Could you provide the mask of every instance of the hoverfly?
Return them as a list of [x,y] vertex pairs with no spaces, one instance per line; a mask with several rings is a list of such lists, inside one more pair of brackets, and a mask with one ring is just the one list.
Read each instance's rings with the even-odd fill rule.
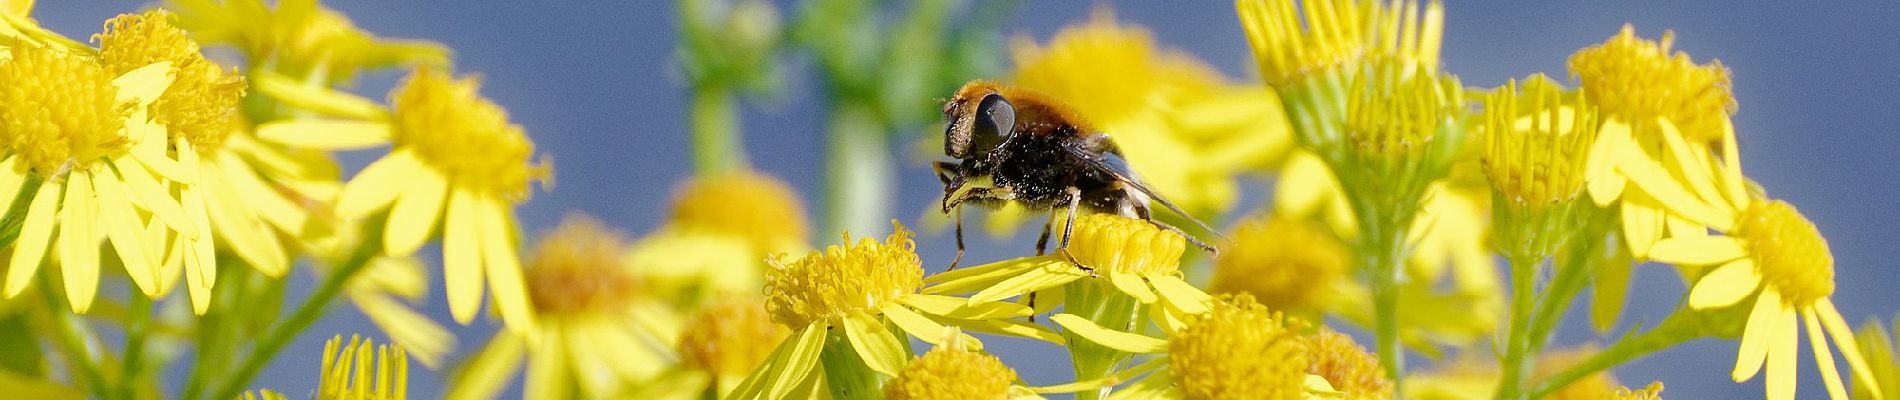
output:
[[1012,202],[1052,214],[1037,239],[1037,254],[1044,254],[1057,211],[1067,209],[1066,220],[1059,240],[1058,251],[1066,252],[1075,218],[1080,211],[1116,214],[1146,220],[1160,228],[1179,234],[1191,243],[1213,254],[1216,249],[1175,227],[1152,219],[1148,202],[1153,201],[1210,232],[1216,232],[1153,191],[1139,179],[1108,134],[1096,130],[1067,106],[1046,95],[982,80],[966,83],[944,106],[945,128],[945,154],[959,161],[936,161],[933,168],[944,185],[942,212],[955,214],[958,252],[950,267],[954,269],[964,254],[960,206],[966,203],[994,207]]

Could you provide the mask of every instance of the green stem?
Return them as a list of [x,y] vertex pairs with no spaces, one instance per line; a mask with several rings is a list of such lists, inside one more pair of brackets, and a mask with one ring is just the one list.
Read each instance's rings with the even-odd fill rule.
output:
[[1496,399],[1521,399],[1525,384],[1525,374],[1535,362],[1535,352],[1530,347],[1530,327],[1532,323],[1532,314],[1536,304],[1535,288],[1536,272],[1542,257],[1519,255],[1511,258],[1512,298],[1510,324],[1507,341],[1504,345],[1506,353],[1502,362],[1502,373],[1497,390]]
[[26,215],[32,201],[36,196],[38,189],[44,184],[44,179],[36,173],[29,172],[20,186],[4,217],[0,217],[0,247],[9,246],[16,240],[21,232]]
[[236,372],[218,386],[211,399],[228,399],[238,396],[244,385],[248,384],[293,338],[321,318],[327,305],[339,295],[351,280],[368,266],[369,262],[382,252],[381,224],[365,225],[366,234],[354,253],[342,264],[336,267],[312,293],[308,299],[280,324],[271,328],[244,358]]
[[830,121],[826,158],[826,223],[822,235],[832,235],[848,230],[866,236],[878,236],[890,229],[887,218],[892,214],[888,209],[895,201],[891,186],[894,179],[891,157],[884,126],[870,105],[849,101],[842,101],[836,107]]
[[1554,330],[1578,293],[1588,282],[1587,260],[1591,251],[1596,251],[1596,247],[1587,245],[1583,247],[1564,252],[1567,257],[1564,262],[1555,265],[1555,274],[1542,296],[1529,331],[1530,349],[1535,352],[1540,352],[1548,343]]
[[[1065,312],[1080,316],[1107,328],[1122,331],[1133,331],[1142,312],[1141,305],[1135,299],[1120,292],[1103,279],[1087,278],[1066,285]],[[1068,340],[1076,382],[1099,379],[1113,374],[1131,354],[1097,344],[1064,331],[1064,335]],[[1107,397],[1112,388],[1104,387],[1099,389],[1076,392],[1076,400],[1094,400]]]
[[129,304],[127,308],[126,337],[121,366],[120,384],[118,388],[120,398],[128,400],[136,398],[136,387],[144,362],[145,344],[150,328],[150,321],[153,310],[153,301],[141,293],[135,291],[129,295]]
[[1399,339],[1398,302],[1403,270],[1405,231],[1399,224],[1380,224],[1375,222],[1366,226],[1362,231],[1369,239],[1365,248],[1359,252],[1366,271],[1370,273],[1370,282],[1375,308],[1374,332],[1377,355],[1394,383],[1396,393],[1401,393],[1404,364],[1404,353]]
[[194,399],[200,397],[214,374],[226,370],[238,344],[236,330],[243,322],[238,306],[248,293],[250,278],[248,268],[225,268],[221,266],[218,271],[217,284],[212,287],[211,306],[205,314],[199,318],[195,346],[198,354],[191,373],[179,399]]
[[692,136],[694,164],[699,175],[710,175],[734,169],[746,163],[742,141],[739,136],[739,112],[733,91],[713,85],[698,86],[692,91],[691,116],[690,127]]
[[881,398],[879,374],[864,363],[846,337],[840,332],[827,333],[826,341],[819,358],[833,398],[838,400],[875,399]]
[[40,292],[46,304],[56,336],[53,341],[63,354],[68,363],[77,368],[91,391],[94,398],[110,398],[112,390],[102,371],[100,356],[93,345],[97,340],[79,317],[68,310],[68,304],[53,291],[56,284],[49,273],[40,273],[39,278]]
[[1586,360],[1540,380],[1530,393],[1530,398],[1542,398],[1592,374],[1629,362],[1654,352],[1705,336],[1699,329],[1708,321],[1697,321],[1704,317],[1698,313],[1682,309],[1672,314],[1655,328],[1617,342]]

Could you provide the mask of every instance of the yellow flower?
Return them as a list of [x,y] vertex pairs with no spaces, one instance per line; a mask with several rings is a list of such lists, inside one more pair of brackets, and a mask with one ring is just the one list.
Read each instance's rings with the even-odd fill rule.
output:
[[1634,257],[1645,259],[1656,241],[1680,235],[1699,236],[1708,228],[1727,231],[1732,221],[1723,217],[1751,201],[1745,193],[1734,129],[1729,119],[1734,107],[1727,70],[1719,64],[1695,65],[1685,53],[1668,54],[1673,36],[1666,32],[1661,44],[1636,38],[1633,27],[1626,25],[1619,34],[1598,47],[1582,49],[1569,60],[1571,71],[1578,77],[1588,102],[1603,111],[1602,127],[1591,147],[1585,178],[1591,198],[1601,207],[1621,200],[1624,234]]
[[1274,215],[1246,220],[1231,235],[1235,242],[1214,260],[1215,267],[1208,291],[1213,294],[1234,293],[1248,293],[1269,309],[1293,313],[1303,313],[1320,309],[1338,295],[1342,285],[1350,285],[1354,260],[1352,250],[1322,225],[1310,221]]
[[1395,58],[1427,68],[1436,68],[1442,41],[1443,23],[1443,6],[1436,1],[1430,2],[1421,16],[1416,2],[1395,3],[1388,7],[1374,1],[1363,2],[1346,0],[1303,2],[1296,6],[1291,0],[1237,0],[1236,5],[1262,75],[1270,86],[1281,87],[1359,60],[1370,54],[1375,58]]
[[805,251],[808,225],[799,198],[790,186],[770,176],[748,171],[733,171],[713,176],[694,178],[676,190],[669,219],[662,227],[635,243],[627,257],[636,270],[650,278],[659,297],[673,298],[683,305],[692,305],[708,295],[726,291],[756,291],[764,282],[765,258],[772,254]]
[[623,263],[624,239],[591,218],[577,214],[568,216],[556,230],[542,237],[525,270],[527,293],[538,319],[533,331],[524,334],[508,331],[497,333],[457,379],[448,398],[489,398],[508,382],[525,357],[527,369],[524,392],[529,399],[563,399],[571,396],[608,397],[622,395],[627,386],[656,376],[662,368],[678,332],[676,317],[646,296],[642,279]]
[[883,398],[890,400],[976,400],[1039,399],[1040,397],[1017,384],[1018,378],[1015,372],[996,357],[964,348],[956,329],[950,328],[944,343],[910,362],[892,379],[883,385]]
[[[382,240],[385,254],[394,257],[410,255],[432,237],[440,221],[447,298],[456,321],[467,324],[481,307],[484,280],[508,329],[517,335],[530,335],[534,318],[523,286],[514,237],[517,229],[511,207],[526,199],[531,183],[549,178],[550,169],[545,162],[530,163],[534,147],[520,127],[510,122],[504,109],[477,94],[478,82],[472,79],[455,80],[442,71],[420,68],[390,94],[391,109],[352,119],[309,119],[276,121],[257,127],[260,139],[294,146],[341,151],[390,143],[392,151],[364,169],[344,187],[336,202],[337,215],[356,219],[388,210]],[[310,95],[345,99],[355,97],[339,92],[303,87]]]
[[1391,399],[1394,386],[1386,374],[1377,357],[1355,342],[1350,336],[1321,326],[1319,332],[1307,338],[1310,362],[1307,372],[1325,378],[1333,388],[1351,399]]
[[[406,398],[408,382],[408,361],[406,353],[401,346],[375,345],[373,341],[352,336],[348,344],[343,344],[340,334],[326,342],[324,355],[321,363],[319,386],[312,398],[320,400],[396,400]],[[262,390],[257,392],[248,392],[244,395],[247,400],[260,398],[269,400],[286,399],[284,395],[268,390]]]
[[1900,358],[1896,358],[1894,334],[1877,320],[1868,320],[1856,334],[1857,342],[1862,344],[1858,350],[1863,358],[1867,360],[1874,377],[1874,384],[1855,381],[1852,386],[1854,398],[1900,398]]
[[1119,373],[1117,378],[1147,374],[1109,397],[1113,399],[1180,398],[1195,399],[1293,399],[1308,398],[1317,393],[1336,393],[1323,377],[1307,373],[1312,359],[1307,340],[1298,332],[1306,327],[1301,321],[1285,319],[1280,313],[1269,311],[1246,294],[1220,297],[1205,313],[1189,316],[1182,327],[1167,329],[1168,337],[1163,339],[1109,329],[1072,314],[1058,314],[1049,318],[1086,340],[1130,353],[1159,355]]
[[1275,95],[1248,85],[1230,85],[1218,72],[1185,52],[1159,47],[1146,29],[1118,23],[1111,12],[1101,8],[1088,23],[1064,28],[1043,47],[1022,38],[1011,47],[1012,57],[1017,66],[1009,81],[1022,88],[1039,92],[1068,104],[1093,126],[1110,135],[1144,182],[1184,209],[1196,215],[1212,215],[1230,209],[1239,195],[1237,175],[1242,168],[1266,164],[1291,148],[1291,139]]
[[1842,352],[1854,377],[1872,387],[1875,381],[1851,331],[1829,296],[1834,292],[1834,264],[1832,254],[1817,228],[1791,205],[1780,200],[1752,199],[1747,206],[1727,215],[1731,229],[1723,235],[1674,237],[1657,242],[1650,252],[1651,259],[1683,266],[1716,266],[1694,283],[1688,294],[1691,309],[1704,310],[1740,305],[1753,298],[1732,377],[1736,382],[1746,381],[1765,368],[1767,398],[1792,399],[1796,389],[1795,378],[1800,326],[1805,325],[1818,366],[1830,395],[1838,400],[1848,396],[1826,338],[1831,337]]
[[[852,244],[847,233],[844,245],[835,245],[789,262],[777,256],[768,261],[774,269],[766,285],[766,309],[773,320],[794,330],[791,336],[729,398],[781,398],[797,390],[809,390],[821,376],[854,373],[819,369],[820,357],[855,357],[878,375],[896,376],[910,356],[904,341],[891,327],[930,343],[942,344],[945,323],[973,331],[1027,337],[1061,343],[1061,337],[1044,327],[1014,319],[1032,314],[1027,306],[917,293],[923,285],[923,271],[908,231],[894,221],[895,231],[882,242],[865,239]],[[974,337],[959,334],[958,338],[973,347],[979,344]],[[832,346],[828,342],[848,342],[848,350]]]
[[[1468,353],[1456,359],[1441,361],[1432,370],[1412,373],[1405,381],[1405,398],[1422,400],[1487,398],[1493,395],[1500,374],[1494,361],[1489,354],[1473,358]],[[1655,391],[1643,390],[1632,391],[1622,386],[1609,371],[1599,371],[1578,379],[1565,386],[1546,394],[1551,399],[1609,399],[1631,397],[1659,392],[1661,383],[1651,384]],[[1534,381],[1556,374],[1588,359],[1598,351],[1591,347],[1550,351],[1539,358],[1533,371]]]
[[167,0],[164,8],[178,12],[178,24],[204,43],[233,46],[242,52],[250,63],[283,75],[333,82],[348,81],[357,71],[409,64],[448,66],[449,50],[434,42],[378,38],[355,27],[345,15],[323,6],[316,0],[289,0],[276,2],[274,7],[261,0]]
[[1521,87],[1515,79],[1486,97],[1484,118],[1485,138],[1482,166],[1498,204],[1500,221],[1493,225],[1498,237],[1498,247],[1508,258],[1516,260],[1540,260],[1553,255],[1576,235],[1575,198],[1583,191],[1585,163],[1591,143],[1597,131],[1597,116],[1594,109],[1583,103],[1583,93],[1566,93],[1555,82],[1540,74],[1527,79]]
[[[120,74],[111,73],[90,57],[27,45],[6,47],[9,59],[0,64],[0,145],[9,156],[0,163],[0,200],[27,208],[10,211],[25,217],[9,263],[4,292],[10,298],[24,290],[46,258],[49,247],[57,249],[52,261],[60,265],[68,300],[75,312],[86,312],[96,292],[101,259],[100,242],[106,239],[135,285],[147,296],[157,297],[161,291],[155,266],[158,256],[144,238],[146,227],[140,217],[141,210],[163,216],[179,216],[178,206],[148,169],[164,165],[166,160],[131,150],[142,143],[164,141],[163,130],[148,122],[146,109],[170,83],[171,63],[157,62]],[[181,219],[169,219],[174,229],[184,226]]]

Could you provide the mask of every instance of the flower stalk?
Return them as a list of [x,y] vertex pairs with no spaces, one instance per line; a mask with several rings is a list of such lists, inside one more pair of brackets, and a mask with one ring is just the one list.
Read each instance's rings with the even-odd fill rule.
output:
[[701,175],[712,175],[736,169],[747,164],[740,134],[740,116],[735,93],[718,85],[696,85],[692,92],[691,115],[690,125],[693,148],[693,160],[696,172]]
[[[1143,305],[1132,297],[1120,292],[1103,279],[1085,279],[1073,281],[1064,287],[1066,312],[1081,316],[1100,326],[1122,331],[1132,331],[1143,312]],[[1076,382],[1083,382],[1107,377],[1117,372],[1117,367],[1131,355],[1102,345],[1065,330],[1064,336],[1068,341]],[[1106,398],[1110,391],[1110,387],[1076,392],[1077,400],[1092,400]]]
[[[364,271],[371,260],[383,253],[383,223],[366,223],[363,227],[362,240],[349,258],[335,268],[301,305],[279,324],[273,327],[263,335],[238,365],[237,369],[218,385],[210,399],[225,399],[237,397],[246,385],[294,338],[323,316],[326,308],[360,272]],[[370,221],[382,221],[384,218],[375,218]]]

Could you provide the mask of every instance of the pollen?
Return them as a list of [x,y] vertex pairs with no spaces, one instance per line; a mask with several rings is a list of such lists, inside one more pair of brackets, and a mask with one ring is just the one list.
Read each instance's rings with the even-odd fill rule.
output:
[[1247,35],[1262,76],[1268,83],[1277,86],[1289,83],[1311,72],[1344,64],[1360,56],[1365,51],[1367,30],[1365,26],[1370,23],[1361,12],[1361,6],[1346,0],[1325,0],[1301,2],[1296,6],[1294,0],[1241,0],[1236,3],[1242,26]]
[[1272,216],[1252,220],[1240,226],[1233,235],[1235,243],[1215,259],[1216,267],[1210,286],[1210,293],[1248,293],[1268,308],[1279,310],[1306,310],[1318,307],[1328,293],[1330,284],[1343,279],[1351,267],[1352,253],[1335,235],[1322,225],[1308,221]]
[[979,352],[967,351],[959,346],[944,345],[935,348],[907,364],[895,378],[885,384],[883,398],[891,400],[1000,400],[1010,398],[1010,387],[1017,379],[1016,373],[996,357]]
[[1348,92],[1345,128],[1352,142],[1359,152],[1371,158],[1394,156],[1405,157],[1420,153],[1434,140],[1437,130],[1450,113],[1457,97],[1455,83],[1425,74],[1414,65],[1391,62],[1380,62],[1369,68],[1354,80]]
[[625,241],[619,233],[610,230],[594,219],[577,214],[567,216],[554,231],[543,238],[523,272],[531,304],[543,315],[584,315],[615,311],[626,305],[640,293],[644,282],[623,263]]
[[129,143],[122,133],[125,119],[131,111],[130,106],[116,102],[117,89],[112,83],[113,75],[88,58],[25,45],[6,47],[11,59],[0,63],[0,138],[25,167],[43,176],[52,176],[71,161],[73,168],[86,169],[104,157],[126,149]]
[[1151,222],[1109,214],[1092,214],[1079,217],[1076,221],[1069,250],[1076,261],[1087,267],[1122,273],[1130,273],[1141,276],[1156,276],[1176,273],[1180,265],[1180,258],[1185,250],[1185,239],[1176,233],[1161,229]]
[[1322,327],[1318,334],[1308,338],[1307,343],[1310,350],[1311,363],[1307,372],[1324,378],[1336,389],[1351,399],[1384,399],[1392,397],[1394,386],[1387,377],[1377,357],[1355,342],[1350,336]]
[[1168,342],[1169,371],[1178,387],[1191,399],[1225,400],[1230,399],[1300,399],[1304,394],[1303,383],[1310,365],[1307,343],[1296,333],[1302,326],[1259,304],[1249,295],[1222,296],[1209,313],[1189,323],[1188,327],[1174,335]]
[[545,161],[530,162],[534,147],[520,126],[511,123],[504,109],[478,94],[479,82],[473,78],[454,80],[447,74],[431,68],[419,68],[400,88],[391,93],[390,102],[394,109],[395,145],[412,150],[421,160],[443,172],[457,187],[474,186],[486,192],[525,198],[530,182],[548,179],[551,172]]
[[1683,51],[1670,54],[1674,32],[1665,32],[1659,42],[1637,38],[1633,26],[1626,24],[1618,34],[1599,46],[1583,49],[1572,55],[1568,62],[1571,71],[1579,80],[1590,102],[1600,107],[1607,116],[1628,121],[1648,121],[1658,117],[1667,118],[1692,142],[1704,143],[1722,138],[1724,126],[1736,107],[1728,70],[1718,62],[1698,65]]
[[152,105],[153,118],[170,128],[171,135],[184,138],[200,149],[210,149],[221,146],[229,132],[228,125],[237,112],[238,103],[245,91],[245,80],[235,69],[225,71],[202,55],[198,44],[189,39],[186,32],[172,24],[172,13],[156,9],[140,14],[124,14],[106,21],[104,32],[93,36],[100,44],[100,63],[112,74],[121,74],[157,62],[170,62],[176,67],[176,76],[166,90]]
[[808,233],[804,209],[793,189],[781,181],[757,173],[735,171],[708,177],[697,178],[678,189],[674,197],[671,222],[682,228],[702,232],[744,236],[760,253],[787,249],[786,243],[801,243]]
[[772,322],[764,307],[765,298],[756,294],[747,294],[722,297],[697,310],[685,325],[680,337],[679,347],[683,364],[692,369],[725,376],[743,376],[759,366],[789,334],[789,330]]
[[1540,74],[1533,76],[1521,84],[1514,80],[1487,97],[1485,104],[1485,150],[1481,158],[1484,172],[1496,191],[1512,202],[1532,208],[1539,208],[1573,199],[1583,190],[1585,162],[1598,125],[1596,111],[1584,103],[1582,94],[1564,92],[1555,82]]
[[775,322],[791,327],[802,327],[815,322],[841,323],[843,317],[855,314],[875,314],[878,308],[904,295],[915,293],[922,285],[923,270],[909,231],[894,222],[895,231],[882,242],[865,238],[853,244],[848,233],[844,234],[844,244],[829,246],[821,252],[814,251],[797,260],[785,261],[781,253],[765,260],[773,269],[765,286],[766,308]]
[[1831,295],[1834,290],[1834,260],[1826,241],[1812,222],[1802,215],[1790,204],[1781,200],[1769,201],[1755,201],[1742,213],[1732,235],[1742,240],[1753,256],[1756,267],[1763,278],[1763,283],[1777,289],[1787,302],[1798,307],[1807,307],[1817,300]]

